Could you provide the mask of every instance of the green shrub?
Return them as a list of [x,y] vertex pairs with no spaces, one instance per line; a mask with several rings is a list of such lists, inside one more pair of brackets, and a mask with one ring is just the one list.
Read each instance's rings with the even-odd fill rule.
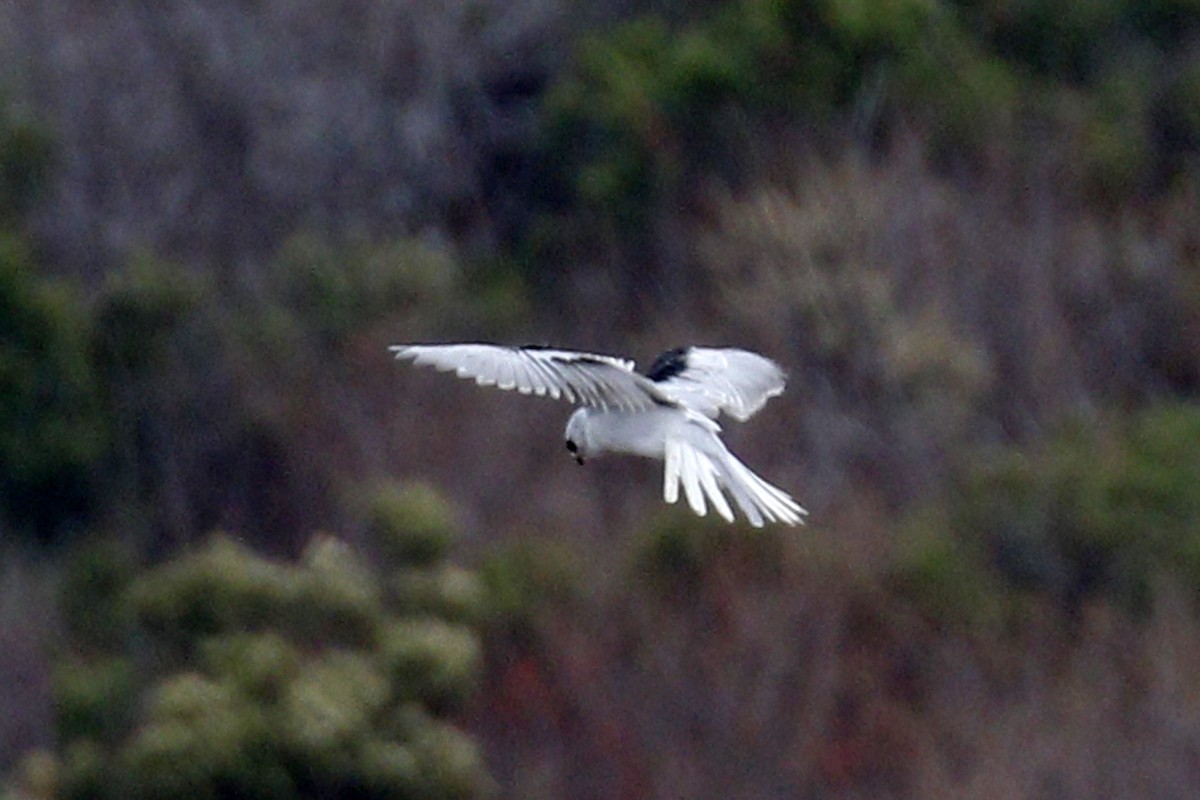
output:
[[[418,547],[420,566],[375,569],[346,544],[327,534],[318,534],[294,563],[263,558],[229,536],[217,535],[194,550],[128,579],[129,565],[98,545],[81,548],[67,582],[103,604],[120,605],[127,615],[103,637],[84,635],[55,676],[61,754],[48,756],[48,772],[65,799],[263,798],[267,800],[340,796],[373,799],[477,797],[488,788],[485,769],[476,744],[440,719],[446,712],[462,708],[480,677],[482,655],[478,634],[463,621],[478,616],[478,584],[469,573],[443,562],[444,548]],[[430,519],[441,535],[451,535],[440,498],[420,489],[418,508],[439,513],[413,515],[415,530],[407,531],[400,516],[390,515],[384,533],[400,541],[427,536]],[[415,573],[432,580],[420,602],[402,603],[391,591]],[[453,621],[437,616],[437,606],[454,609]]]
[[392,680],[401,699],[405,701],[422,700],[436,710],[459,709],[468,698],[476,682],[481,666],[481,653],[478,640],[469,629],[432,619],[415,619],[395,622],[382,633],[380,644],[380,660]]
[[1150,107],[1153,77],[1148,66],[1136,63],[1124,63],[1117,70],[1098,81],[1092,93],[1091,105],[1082,136],[1082,158],[1092,193],[1114,202],[1126,197],[1143,183],[1152,159]]
[[369,532],[386,562],[392,568],[411,566],[423,567],[443,560],[455,538],[455,526],[452,509],[442,497],[428,485],[417,483],[403,484],[388,484],[378,488],[371,496],[368,513]]
[[50,135],[39,125],[31,121],[16,119],[6,112],[4,101],[0,99],[0,224],[9,224],[17,220],[31,209],[41,194],[49,178],[54,158],[54,144]]
[[352,646],[368,644],[374,640],[382,620],[381,591],[378,579],[346,544],[329,535],[317,535],[311,540],[302,557],[302,569],[294,574],[293,607],[291,611],[294,635],[326,643],[335,642]]
[[292,797],[289,778],[269,756],[271,732],[263,712],[231,688],[197,674],[184,673],[167,678],[150,693],[146,718],[120,750],[118,758],[121,796],[139,798],[193,797],[217,800],[232,791],[241,797]]
[[124,596],[136,573],[136,564],[128,549],[110,539],[99,538],[82,542],[67,557],[58,594],[58,606],[71,637],[79,648],[104,652],[114,645],[123,642],[129,631],[132,620],[128,603],[124,602]]
[[136,381],[138,389],[173,357],[172,346],[182,338],[210,296],[210,292],[196,274],[181,267],[146,257],[138,257],[125,268],[111,273],[95,307],[95,361],[108,383],[121,385]]
[[468,736],[453,727],[435,720],[431,720],[418,728],[411,745],[417,764],[417,787],[411,796],[444,798],[448,800],[458,800],[476,796],[487,791],[488,782],[479,778],[484,769],[479,750]]
[[343,775],[352,773],[360,745],[372,738],[374,726],[391,699],[391,686],[384,673],[365,654],[332,651],[315,659],[311,659],[289,685],[280,705],[277,723],[281,729],[284,747],[291,757],[326,773],[332,783]]
[[535,610],[548,604],[565,605],[575,597],[579,586],[580,567],[572,550],[560,542],[548,540],[521,540],[491,553],[480,566],[479,573],[486,600],[486,608],[492,623],[516,632],[527,629]]
[[64,742],[61,760],[61,783],[60,796],[66,800],[106,800],[119,797],[116,766],[109,760],[110,753],[93,739],[81,738]]
[[456,275],[454,265],[447,255],[413,242],[403,241],[382,245],[369,242],[350,243],[339,246],[326,240],[301,236],[288,241],[273,264],[283,298],[303,322],[305,327],[331,342],[339,341],[371,320],[412,306],[421,298],[440,295],[449,291]]
[[28,248],[20,238],[0,233],[0,511],[19,532],[52,539],[72,521],[78,526],[95,502],[93,474],[105,453],[110,434],[88,353],[88,317],[78,299],[64,287],[41,278]]
[[[411,747],[394,741],[371,741],[364,744],[360,753],[359,778],[369,797],[419,797],[426,764],[419,763]],[[444,787],[438,787],[430,794],[438,796],[449,796]],[[478,793],[473,785],[464,796],[470,797]],[[479,774],[477,763],[475,773]]]
[[978,552],[979,543],[956,537],[945,515],[925,512],[909,519],[899,532],[896,552],[888,576],[888,583],[892,589],[910,600],[932,619],[977,629],[997,622],[1004,587],[989,568],[987,559]]
[[137,672],[132,662],[124,656],[105,656],[87,660],[70,660],[55,668],[54,679],[56,729],[61,737],[70,740],[85,738],[100,741],[123,729],[132,718],[134,703],[139,688]]
[[1200,407],[1182,405],[1149,409],[1118,425],[1102,418],[1070,428],[1036,450],[996,454],[960,481],[950,497],[940,525],[919,524],[914,529],[936,532],[916,538],[913,551],[901,559],[898,578],[918,595],[944,595],[946,609],[980,607],[995,580],[1015,591],[1045,593],[1070,606],[1101,596],[1134,612],[1148,608],[1155,579],[1169,573],[1190,586],[1200,588],[1200,476],[1200,451],[1193,446],[1200,436]]
[[461,623],[478,622],[483,615],[485,600],[484,588],[478,577],[471,571],[451,565],[441,565],[436,567],[401,569],[394,572],[388,580],[391,601],[400,613],[413,616],[430,615]]
[[230,684],[247,696],[266,703],[277,701],[296,676],[303,662],[303,656],[300,649],[273,630],[261,634],[239,633],[215,636],[204,641],[200,648],[200,664],[206,673]]
[[197,272],[143,255],[109,272],[92,302],[93,329],[90,353],[114,435],[110,458],[104,472],[105,510],[121,515],[127,538],[150,548],[149,532],[167,533],[177,540],[193,535],[194,517],[201,511],[197,498],[219,496],[212,488],[224,475],[211,467],[214,447],[231,447],[229,429],[249,428],[226,376],[227,364],[214,290]]
[[204,637],[231,630],[256,629],[290,618],[289,611],[295,607],[299,588],[294,568],[262,559],[232,538],[218,534],[193,555],[165,565],[138,579],[130,589],[129,601],[140,625],[163,641],[189,647]]
[[657,524],[652,526],[642,535],[633,555],[633,569],[636,574],[643,576],[667,596],[686,597],[694,589],[711,564],[720,557],[723,539],[721,529],[715,524],[690,518],[683,513],[665,512]]
[[[720,175],[733,163],[732,183],[744,179],[745,149],[760,143],[746,135],[758,125],[775,126],[781,118],[820,130],[848,128],[874,142],[886,142],[892,130],[919,131],[937,163],[971,165],[1002,151],[1017,159],[1052,144],[1083,157],[1077,192],[1107,202],[1187,171],[1200,146],[1193,123],[1191,31],[1200,30],[1200,6],[1190,3],[1090,0],[1065,7],[1049,0],[1002,4],[961,0],[739,0],[722,4],[703,4],[669,19],[649,10],[579,39],[572,67],[549,89],[541,110],[541,199],[551,218],[532,221],[523,240],[535,267],[556,268],[561,252],[585,249],[590,241],[644,249],[651,241],[650,221],[663,202],[685,203],[696,176]],[[1078,94],[1078,117],[1056,102]]]

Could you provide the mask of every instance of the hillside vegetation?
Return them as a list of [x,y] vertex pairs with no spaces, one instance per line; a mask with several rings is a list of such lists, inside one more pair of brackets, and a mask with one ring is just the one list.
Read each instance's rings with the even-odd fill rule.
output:
[[[1192,0],[875,0],[626,1],[599,10],[543,0],[131,4],[15,0],[0,14],[0,372],[0,680],[19,688],[0,702],[0,769],[11,798],[179,797],[1178,797],[1198,783],[1200,648],[1200,459],[1200,5]],[[722,528],[661,505],[656,465],[609,460],[576,470],[560,449],[566,407],[487,391],[391,363],[388,343],[448,339],[551,343],[648,359],[680,343],[734,344],[767,353],[790,372],[789,391],[727,437],[737,454],[812,510],[801,530]]]

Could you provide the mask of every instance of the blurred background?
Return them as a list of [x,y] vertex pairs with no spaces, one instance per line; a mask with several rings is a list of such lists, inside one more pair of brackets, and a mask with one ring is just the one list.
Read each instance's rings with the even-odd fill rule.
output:
[[[1184,798],[1200,783],[1200,2],[1193,0],[628,0],[596,5],[553,0],[110,0],[0,1],[0,781],[3,798]],[[649,359],[677,344],[737,345],[765,353],[789,370],[789,390],[746,426],[726,426],[731,449],[812,511],[806,528],[762,531],[712,524],[660,503],[660,465],[628,458],[574,466],[560,444],[567,405],[506,395],[390,361],[387,344],[461,339],[556,345]]]

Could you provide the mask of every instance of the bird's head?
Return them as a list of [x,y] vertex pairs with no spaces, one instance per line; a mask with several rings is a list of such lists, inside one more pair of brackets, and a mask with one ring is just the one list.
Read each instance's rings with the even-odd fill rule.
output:
[[581,408],[574,412],[568,421],[565,432],[566,448],[579,465],[584,465],[586,457],[591,455],[589,444],[587,417],[587,409]]

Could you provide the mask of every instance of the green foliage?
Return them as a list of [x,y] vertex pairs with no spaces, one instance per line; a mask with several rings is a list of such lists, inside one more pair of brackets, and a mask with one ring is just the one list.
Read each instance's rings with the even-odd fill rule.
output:
[[387,484],[374,493],[371,500],[368,515],[371,536],[378,543],[383,557],[394,567],[416,566],[424,567],[442,560],[453,542],[455,529],[452,508],[427,484]]
[[400,697],[406,700],[422,700],[436,710],[449,710],[461,707],[469,697],[478,677],[481,665],[481,654],[478,640],[469,629],[432,619],[414,619],[396,622],[383,631],[380,643],[381,661],[392,680]]
[[[74,656],[57,671],[58,735],[63,751],[50,764],[63,798],[288,798],[347,796],[366,798],[465,798],[479,796],[487,784],[475,743],[440,719],[466,702],[478,681],[482,657],[477,633],[461,622],[438,618],[429,607],[415,613],[390,601],[388,589],[415,568],[433,575],[450,567],[423,549],[422,567],[405,566],[395,573],[374,570],[343,542],[323,533],[313,538],[299,560],[291,564],[263,558],[228,536],[216,536],[197,550],[136,576],[123,593],[132,616],[128,627],[112,626],[107,655]],[[81,552],[72,583],[107,601],[126,575],[94,547]],[[427,490],[395,487],[393,494],[420,497],[424,509],[445,505]],[[404,534],[398,517],[390,516],[388,535]],[[86,650],[95,651],[95,637],[89,637]]]
[[375,578],[362,560],[344,543],[332,536],[318,535],[310,542],[303,555],[301,571],[294,575],[291,613],[296,633],[319,642],[340,642],[351,645],[361,645],[373,641],[379,631],[382,593],[379,580]]
[[507,325],[520,318],[526,307],[523,288],[515,274],[500,267],[469,274],[451,250],[416,238],[381,240],[362,237],[339,241],[301,234],[290,239],[264,268],[264,305],[253,314],[242,314],[232,321],[249,344],[287,359],[299,358],[298,349],[339,349],[353,344],[362,332],[399,319],[408,330],[424,332],[464,325]]
[[471,571],[451,565],[396,570],[389,579],[390,600],[404,613],[414,615],[430,615],[461,623],[478,622],[484,614],[485,595],[481,580]]
[[148,530],[167,530],[180,539],[194,532],[187,529],[188,494],[208,488],[222,474],[196,459],[232,437],[221,426],[248,426],[241,406],[226,388],[226,355],[216,314],[217,298],[211,284],[197,273],[170,262],[143,255],[110,272],[92,301],[93,331],[90,354],[105,403],[105,411],[114,434],[109,461],[103,474],[107,504],[99,511],[119,514],[131,537]]
[[103,800],[114,796],[115,766],[109,759],[109,752],[95,741],[87,738],[80,738],[69,742],[64,747],[61,757],[61,779],[59,797],[95,800]]
[[1117,201],[1160,180],[1185,173],[1196,160],[1200,139],[1187,133],[1195,105],[1185,87],[1197,61],[1191,39],[1200,27],[1200,6],[1190,0],[1154,2],[1135,0],[1093,0],[1065,5],[1042,0],[1022,3],[961,2],[969,31],[982,47],[1007,63],[1022,77],[1019,86],[1038,120],[1066,129],[1081,163],[1085,187],[1107,202]]
[[1038,451],[1000,454],[961,482],[948,505],[948,513],[941,525],[925,523],[909,526],[927,532],[911,541],[910,552],[901,559],[896,577],[917,597],[951,613],[980,606],[990,584],[998,580],[1014,590],[1045,592],[1070,606],[1092,597],[1105,597],[1135,612],[1147,608],[1155,579],[1168,572],[1192,587],[1200,585],[1200,494],[1200,453],[1193,445],[1200,433],[1200,409],[1186,405],[1151,409],[1122,426],[1082,425],[1066,431]]
[[98,539],[81,543],[70,552],[64,566],[58,606],[71,638],[81,649],[88,648],[101,652],[110,642],[121,640],[128,632],[132,621],[124,595],[135,574],[136,565],[132,556],[125,547],[109,540]]
[[264,702],[278,701],[284,690],[296,676],[303,662],[303,656],[300,648],[273,630],[262,633],[235,633],[206,638],[200,648],[200,661],[206,673],[234,686],[241,693]]
[[0,233],[0,511],[20,531],[51,539],[64,525],[82,518],[93,501],[92,471],[105,453],[109,432],[88,353],[88,318],[77,298],[64,287],[41,278],[28,248],[20,238]]
[[150,691],[143,722],[119,751],[117,765],[122,779],[118,785],[121,796],[143,798],[179,797],[220,798],[232,791],[248,797],[291,797],[288,776],[273,758],[261,759],[270,738],[269,723],[262,711],[230,688],[196,673],[182,673],[164,680]]
[[693,590],[711,565],[720,557],[723,538],[721,529],[715,524],[690,518],[681,513],[664,513],[658,524],[650,527],[642,536],[633,554],[633,568],[636,574],[642,575],[667,596],[685,596]]
[[[780,0],[743,0],[721,6],[708,18],[674,29],[657,16],[645,15],[580,41],[575,72],[551,93],[546,106],[550,151],[577,176],[573,190],[584,204],[612,211],[644,207],[653,197],[654,188],[693,166],[707,167],[742,143],[720,124],[731,103],[753,114],[772,114],[798,106],[822,116],[859,104],[873,83],[883,83],[900,105],[922,94],[927,102],[963,103],[978,90],[989,91],[988,104],[976,103],[971,110],[983,116],[991,104],[1008,102],[1002,64],[984,60],[942,4],[932,0],[894,0],[884,3],[836,0],[814,3],[788,2]],[[961,84],[947,78],[966,70],[971,80]],[[938,82],[927,90],[921,82]]]
[[28,120],[14,119],[0,99],[0,224],[12,224],[31,209],[43,191],[53,165],[54,145],[51,136],[39,125]]
[[88,660],[71,660],[58,666],[54,675],[54,685],[56,700],[56,729],[64,739],[91,739],[100,741],[120,730],[129,722],[138,688],[137,674],[132,663],[126,658],[118,656],[101,656]]
[[[297,238],[266,267],[245,269],[246,283],[216,283],[206,272],[144,255],[112,270],[86,303],[63,286],[46,279],[23,238],[0,233],[0,513],[7,528],[48,539],[109,517],[119,517],[131,537],[171,536],[184,541],[219,519],[231,520],[249,536],[283,534],[269,528],[296,511],[292,495],[308,489],[307,500],[316,511],[336,503],[337,476],[317,470],[288,469],[323,402],[332,403],[340,379],[364,359],[385,357],[378,339],[361,335],[388,320],[427,330],[482,319],[501,321],[520,311],[523,289],[514,278],[472,283],[447,251],[414,241],[352,242],[342,250],[327,242]],[[450,540],[431,528],[404,535],[430,559],[438,559]],[[328,360],[328,348],[352,350],[357,359]]]
[[999,605],[1004,588],[1000,581],[988,568],[986,559],[973,549],[979,543],[955,537],[944,514],[923,511],[909,519],[899,532],[897,549],[888,576],[888,583],[900,595],[908,598],[933,619],[976,629],[998,621]]
[[517,632],[528,628],[537,609],[549,603],[564,605],[576,596],[581,569],[572,550],[560,542],[548,540],[521,540],[489,555],[479,568],[480,581],[483,585],[487,611],[492,623]]
[[129,601],[141,627],[164,642],[187,648],[206,637],[226,631],[248,629],[257,630],[281,620],[302,619],[300,614],[290,613],[297,605],[303,581],[297,579],[295,568],[261,559],[235,540],[224,536],[214,536],[203,548],[189,557],[169,563],[142,577],[130,588]]
[[786,543],[789,536],[775,528],[754,529],[744,524],[732,526],[714,517],[699,519],[680,507],[663,511],[641,534],[631,550],[630,570],[639,582],[664,600],[689,602],[717,571],[731,571],[747,581],[771,580],[779,576],[789,557]]
[[448,253],[417,241],[405,239],[381,243],[367,240],[338,243],[310,236],[298,236],[287,242],[269,266],[275,292],[282,305],[306,334],[314,334],[326,345],[338,345],[355,333],[387,316],[399,313],[412,314],[427,306],[438,305],[452,293],[459,275],[457,265]]
[[647,228],[651,213],[664,199],[685,197],[691,176],[711,174],[744,162],[746,122],[765,123],[802,113],[805,123],[848,122],[873,141],[885,140],[898,122],[921,131],[938,161],[961,162],[1000,147],[1017,157],[1046,148],[1049,135],[1081,160],[1080,189],[1104,200],[1126,197],[1158,178],[1182,174],[1200,151],[1195,118],[1194,55],[1186,32],[1200,30],[1200,6],[1189,2],[1144,3],[1139,0],[1090,0],[1065,7],[1050,0],[1004,3],[981,0],[738,0],[701,9],[673,22],[648,11],[578,41],[574,66],[548,93],[542,109],[545,204],[555,216],[555,224],[533,224],[528,239],[530,251],[552,262],[565,239],[614,236],[637,243]]
[[364,654],[336,650],[307,661],[282,697],[279,712],[285,752],[299,762],[312,764],[331,775],[350,772],[359,746],[392,699],[392,687],[381,670]]
[[194,274],[177,266],[147,257],[134,259],[128,267],[111,274],[95,310],[95,360],[109,383],[125,383],[138,379],[145,380],[161,369],[171,354],[172,343],[178,339],[192,317],[209,297],[208,290]]

